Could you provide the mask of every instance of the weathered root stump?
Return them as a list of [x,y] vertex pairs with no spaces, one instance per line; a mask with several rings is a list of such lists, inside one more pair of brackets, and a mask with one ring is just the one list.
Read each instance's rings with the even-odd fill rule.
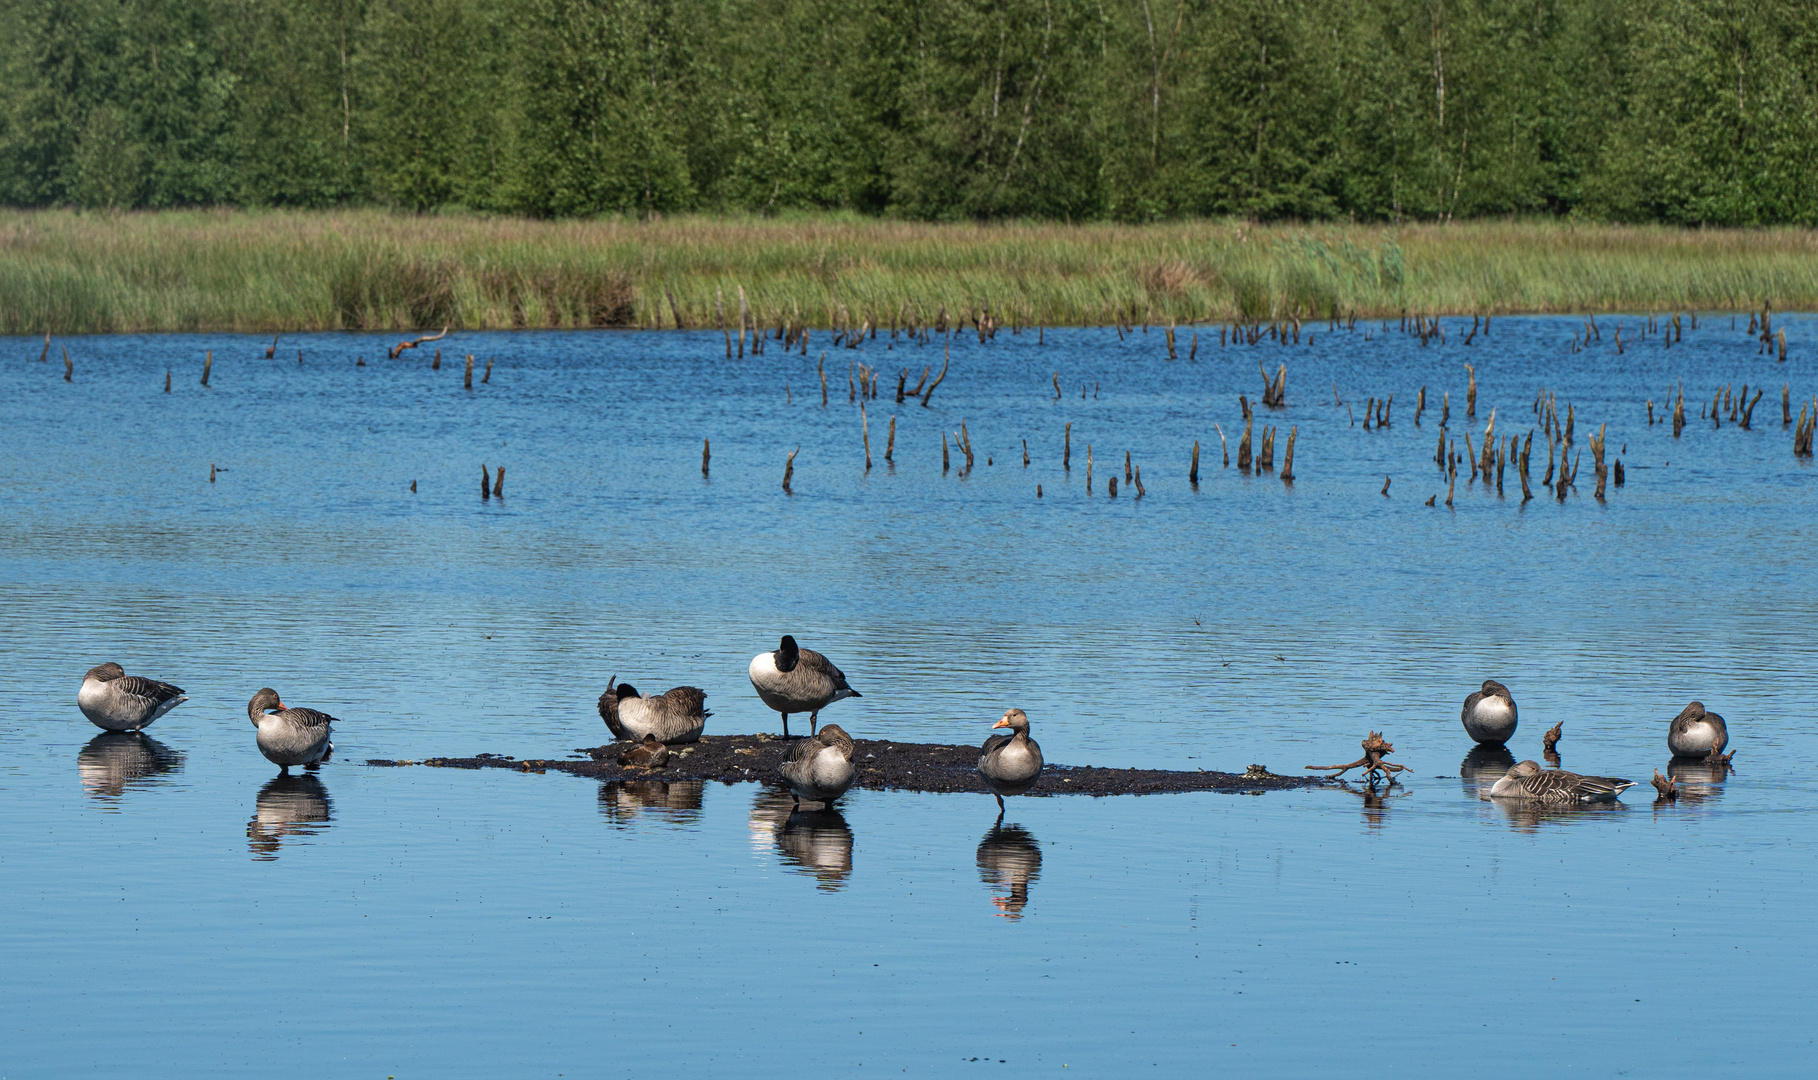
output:
[[[770,781],[776,777],[781,760],[796,740],[762,735],[704,736],[698,743],[673,746],[665,769],[622,767],[616,761],[629,744],[619,743],[574,750],[585,758],[523,759],[497,754],[405,760],[369,759],[365,764],[378,767],[421,766],[468,769],[505,769],[527,772],[559,772],[602,780],[646,779],[697,780],[729,783]],[[1097,797],[1203,791],[1241,793],[1304,788],[1325,783],[1325,778],[1286,777],[1255,770],[1245,774],[1219,772],[1064,766],[1049,763],[1030,796],[1077,794]],[[990,794],[976,773],[980,747],[878,740],[855,740],[856,787],[878,790]]]
[[1377,732],[1371,731],[1361,745],[1365,753],[1363,758],[1345,765],[1323,766],[1305,766],[1307,770],[1331,772],[1333,780],[1354,768],[1363,768],[1365,781],[1373,785],[1380,779],[1387,779],[1391,785],[1396,784],[1395,773],[1407,771],[1407,767],[1384,761],[1384,756],[1393,752],[1393,747]]
[[1679,795],[1676,780],[1670,777],[1663,777],[1656,767],[1651,783],[1657,792],[1656,801],[1676,801]]
[[1551,756],[1557,756],[1556,746],[1562,737],[1563,727],[1563,721],[1557,723],[1543,734],[1543,754]]
[[1727,753],[1720,753],[1717,749],[1713,748],[1704,759],[1707,764],[1720,765],[1732,768],[1731,762],[1737,751],[1733,750]]

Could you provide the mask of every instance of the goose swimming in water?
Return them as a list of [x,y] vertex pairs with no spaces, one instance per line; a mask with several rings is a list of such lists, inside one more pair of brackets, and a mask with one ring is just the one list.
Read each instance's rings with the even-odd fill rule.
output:
[[1494,680],[1485,680],[1480,691],[1472,693],[1464,702],[1461,719],[1467,734],[1478,743],[1505,743],[1514,735],[1517,725],[1517,709],[1506,686]]
[[1517,764],[1491,788],[1490,797],[1528,800],[1549,805],[1567,805],[1614,800],[1634,783],[1625,779],[1582,775],[1561,770],[1543,770],[1535,761],[1527,760]]
[[784,635],[777,650],[756,655],[749,666],[749,678],[765,705],[782,714],[784,736],[788,735],[787,720],[790,713],[810,712],[811,736],[818,721],[818,710],[838,700],[863,696],[848,685],[843,672],[819,652],[800,648],[792,636]]
[[258,750],[270,761],[281,766],[282,774],[288,776],[291,765],[313,765],[329,759],[332,753],[331,725],[339,721],[327,714],[309,708],[294,708],[284,705],[276,691],[270,688],[261,688],[247,705],[249,718],[256,728]]
[[982,746],[977,770],[988,788],[996,796],[1001,816],[1005,809],[1004,796],[1021,795],[1034,788],[1044,764],[1040,747],[1029,735],[1029,720],[1021,708],[1012,708],[993,724],[993,728],[1009,728],[1012,734],[989,737]]
[[615,675],[598,701],[598,711],[615,738],[639,741],[649,734],[666,744],[699,742],[706,719],[712,715],[704,706],[705,691],[689,686],[675,687],[661,695],[641,696],[631,684],[617,684]]
[[149,725],[188,698],[180,688],[157,680],[127,675],[118,663],[108,662],[91,669],[86,673],[77,698],[79,709],[96,727],[110,731],[138,731]]
[[849,789],[856,777],[852,759],[855,745],[847,734],[838,724],[829,724],[819,729],[818,733],[802,739],[794,744],[780,767],[781,776],[798,803],[805,799],[829,806]]
[[1714,751],[1721,752],[1727,745],[1727,728],[1724,720],[1720,715],[1706,710],[1700,701],[1691,701],[1678,715],[1669,726],[1668,743],[1671,753],[1677,757],[1703,757]]

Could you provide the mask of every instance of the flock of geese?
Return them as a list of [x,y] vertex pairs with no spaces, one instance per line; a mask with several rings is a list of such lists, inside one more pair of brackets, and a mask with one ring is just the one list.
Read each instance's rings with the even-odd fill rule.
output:
[[[790,713],[808,713],[811,733],[794,742],[778,771],[798,806],[803,799],[831,807],[854,783],[853,740],[839,724],[818,725],[818,711],[842,699],[861,696],[828,658],[784,634],[777,649],[754,656],[747,673],[763,704],[781,714],[785,738]],[[670,745],[698,742],[709,716],[703,689],[680,686],[659,695],[644,695],[613,677],[598,701],[599,714],[614,737],[633,743],[618,759],[623,766],[657,768],[667,763]],[[127,673],[112,661],[88,670],[76,699],[81,712],[100,729],[121,732],[140,731],[187,699],[179,686]],[[260,753],[288,775],[291,766],[313,768],[332,756],[332,716],[313,709],[287,706],[273,688],[260,688],[246,707]],[[1025,794],[1037,784],[1045,761],[1022,708],[1010,708],[992,726],[1010,733],[991,736],[983,743],[976,770],[1004,812],[1004,797]],[[1630,780],[1550,769],[1528,759],[1514,764],[1489,790],[1490,797],[1558,806],[1614,800],[1635,783]],[[1467,734],[1481,746],[1502,748],[1515,733],[1519,712],[1506,685],[1488,679],[1464,701],[1461,720]],[[1729,741],[1724,719],[1694,700],[1668,725],[1668,746],[1676,759],[1722,754]]]

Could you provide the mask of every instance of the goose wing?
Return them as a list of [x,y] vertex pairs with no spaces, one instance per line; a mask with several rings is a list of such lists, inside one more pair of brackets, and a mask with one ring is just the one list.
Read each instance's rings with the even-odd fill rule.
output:
[[1478,704],[1485,696],[1482,691],[1476,691],[1469,695],[1464,702],[1461,714],[1461,720],[1468,722]]
[[707,717],[711,715],[704,707],[705,691],[699,688],[690,686],[679,686],[671,689],[662,695],[663,706],[671,715],[679,717]]
[[177,686],[156,680],[134,676],[125,676],[111,682],[117,693],[139,700],[149,707],[153,707],[184,695],[184,691]]
[[337,719],[325,713],[309,708],[291,707],[278,715],[288,722],[304,728],[325,728],[334,723],[340,723]]
[[835,690],[850,690],[846,677],[842,671],[822,654],[808,649],[799,649],[798,667],[804,667],[828,678]]

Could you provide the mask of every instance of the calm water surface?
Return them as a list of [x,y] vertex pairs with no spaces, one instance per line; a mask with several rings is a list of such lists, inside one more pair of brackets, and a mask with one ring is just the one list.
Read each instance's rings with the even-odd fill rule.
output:
[[[892,403],[896,372],[941,366],[940,345],[828,349],[822,408],[820,350],[726,360],[717,334],[467,334],[387,361],[392,336],[316,335],[269,341],[222,335],[69,339],[74,381],[32,341],[1,338],[0,679],[0,1075],[236,1075],[274,1066],[335,1076],[754,1074],[1322,1074],[1374,1059],[1422,1074],[1807,1075],[1814,1048],[1818,737],[1813,734],[1813,465],[1793,457],[1779,397],[1818,392],[1818,323],[1785,317],[1791,358],[1777,365],[1724,315],[1665,349],[1657,336],[1570,353],[1575,320],[1498,319],[1489,337],[1427,345],[1375,324],[1296,346],[1220,347],[1202,328],[1197,359],[1168,362],[1160,334],[1078,331],[954,338],[950,372],[928,408]],[[833,656],[864,695],[827,713],[858,736],[974,743],[1007,705],[1025,708],[1051,762],[1288,772],[1352,759],[1366,730],[1384,730],[1411,773],[1387,800],[1353,791],[1014,801],[1001,827],[989,798],[855,791],[837,814],[799,813],[758,785],[600,784],[564,776],[363,767],[364,759],[486,752],[555,757],[606,737],[592,704],[609,677],[707,688],[714,733],[776,729],[743,672],[785,630]],[[1434,457],[1441,394],[1450,391],[1453,437],[1531,428],[1543,386],[1574,407],[1578,445],[1603,423],[1629,482],[1595,503],[1589,456],[1567,502],[1459,482],[1451,509]],[[1640,780],[1616,808],[1538,816],[1477,798],[1506,761],[1469,759],[1458,704],[1486,676],[1509,683],[1522,710],[1514,754],[1538,758],[1540,731],[1562,720],[1564,767]],[[340,717],[334,763],[286,782],[255,751],[244,703],[262,685]],[[83,670],[105,660],[182,685],[192,699],[138,738],[100,735],[73,705]],[[1235,446],[1258,365],[1288,364],[1287,405],[1257,418],[1297,432],[1294,485],[1221,467],[1217,423]],[[1686,797],[1655,806],[1646,778],[1667,767],[1666,722],[1694,696],[1729,719],[1737,770],[1677,769]],[[1750,429],[1696,418],[1717,389],[1765,386]],[[872,470],[846,380],[850,363],[874,364],[887,380],[868,410]],[[1681,439],[1646,419],[1682,379],[1691,420]],[[942,473],[940,438],[964,424],[977,460]],[[496,360],[490,381],[461,389],[464,353]],[[502,500],[478,499],[481,464],[507,467]],[[1392,427],[1365,430],[1364,402],[1392,393]],[[1477,418],[1465,417],[1466,363],[1478,379]],[[785,456],[799,445],[791,496],[779,488]],[[1126,450],[1148,493],[1131,499]]]

